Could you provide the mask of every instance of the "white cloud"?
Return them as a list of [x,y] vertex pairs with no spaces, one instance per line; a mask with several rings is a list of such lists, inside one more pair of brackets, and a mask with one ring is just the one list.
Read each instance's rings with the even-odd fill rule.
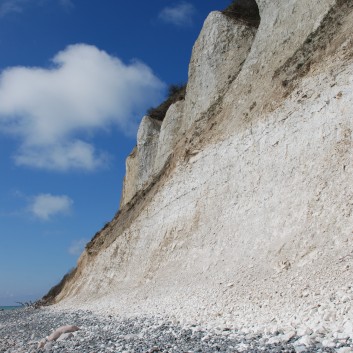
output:
[[2,1],[0,5],[0,17],[2,17],[8,14],[13,13],[18,13],[22,12],[24,0],[4,0],[6,1]]
[[98,153],[93,145],[80,140],[73,140],[71,141],[48,145],[44,151],[43,146],[33,146],[28,149],[26,145],[20,149],[15,157],[16,165],[29,166],[41,169],[66,170],[74,168],[88,170],[93,170],[107,165],[110,159],[108,155],[102,152]]
[[59,170],[66,170],[74,168],[92,170],[107,163],[107,155],[96,150],[92,144],[84,140],[85,136],[92,135],[99,130],[106,130],[115,125],[127,133],[135,129],[137,118],[141,118],[146,108],[160,100],[164,85],[153,73],[149,67],[138,61],[134,61],[127,65],[118,58],[109,55],[93,46],[82,44],[68,46],[53,58],[53,65],[50,69],[20,67],[8,68],[0,74],[0,132],[11,134],[20,139],[21,145],[14,158],[17,164],[39,168]]
[[159,14],[159,18],[165,22],[173,24],[181,27],[188,26],[192,25],[193,19],[192,19],[195,12],[195,9],[193,5],[187,2],[182,2],[176,5],[164,8]]
[[76,256],[81,254],[83,251],[88,241],[86,240],[88,239],[79,239],[81,240],[77,240],[73,241],[68,250],[69,254]]
[[57,196],[49,194],[41,194],[34,197],[30,206],[29,207],[30,212],[36,217],[42,220],[48,220],[52,217],[59,214],[65,214],[69,213],[72,207],[73,203],[72,199],[65,195],[59,195]]

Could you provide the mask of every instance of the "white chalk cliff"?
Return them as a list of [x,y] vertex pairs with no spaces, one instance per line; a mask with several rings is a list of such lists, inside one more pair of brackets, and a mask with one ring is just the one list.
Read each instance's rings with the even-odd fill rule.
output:
[[219,325],[275,330],[279,327],[289,330],[299,325],[325,330],[335,325],[353,337],[352,317],[353,301],[353,94],[353,2],[341,0],[257,0],[262,20],[257,28],[217,12],[210,13],[192,52],[186,98],[170,107],[162,123],[144,116],[139,129],[137,146],[127,160],[121,209],[107,227],[95,236],[79,259],[77,268],[55,299],[59,306],[65,308],[87,308],[127,315],[159,314],[191,322],[213,322]]

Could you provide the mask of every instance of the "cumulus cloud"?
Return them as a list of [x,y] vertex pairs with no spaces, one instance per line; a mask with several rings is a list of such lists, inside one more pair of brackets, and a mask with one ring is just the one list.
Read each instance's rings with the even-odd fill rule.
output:
[[88,239],[81,239],[73,241],[68,250],[69,254],[73,255],[74,256],[80,255],[83,251],[88,241],[86,240]]
[[0,131],[20,138],[21,144],[14,157],[16,164],[46,169],[65,170],[74,168],[92,170],[105,164],[109,158],[104,152],[98,151],[87,139],[100,130],[106,130],[115,125],[128,134],[135,129],[137,120],[147,108],[160,100],[164,85],[153,73],[149,67],[137,60],[125,65],[121,60],[93,46],[82,44],[68,46],[53,58],[51,68],[21,67],[8,68],[0,74]]
[[29,208],[30,212],[37,218],[44,220],[48,220],[52,217],[56,215],[69,213],[72,207],[73,203],[72,199],[65,195],[40,194],[34,197]]
[[193,16],[195,12],[195,9],[193,5],[187,2],[182,2],[172,6],[166,7],[160,12],[159,17],[162,21],[178,26],[183,27],[192,25],[193,20]]

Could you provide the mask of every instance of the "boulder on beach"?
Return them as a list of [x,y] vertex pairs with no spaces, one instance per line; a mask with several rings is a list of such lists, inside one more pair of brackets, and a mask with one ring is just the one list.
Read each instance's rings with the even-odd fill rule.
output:
[[47,337],[47,340],[50,341],[55,341],[63,334],[74,332],[79,330],[80,329],[76,326],[71,325],[67,325],[65,326],[59,327],[59,328],[55,330],[52,334]]

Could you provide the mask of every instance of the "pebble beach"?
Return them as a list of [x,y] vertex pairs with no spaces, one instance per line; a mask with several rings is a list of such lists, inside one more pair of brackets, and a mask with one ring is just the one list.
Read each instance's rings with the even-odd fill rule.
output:
[[[334,347],[324,347],[320,340],[309,345],[305,341],[305,337],[300,337],[294,332],[290,333],[276,332],[272,334],[246,333],[232,329],[215,327],[211,329],[195,325],[185,326],[161,317],[144,317],[124,319],[111,315],[99,316],[89,311],[54,311],[49,308],[25,308],[16,310],[0,312],[0,353],[21,353],[44,352],[67,353],[71,352],[84,353],[121,353],[196,352],[269,352],[273,353],[278,352],[308,353],[319,352],[331,352],[348,353],[353,352],[352,338],[337,338]],[[49,341],[45,338],[52,334],[56,329],[66,325],[74,325],[78,327],[77,331],[64,334],[55,340]],[[44,347],[39,347],[42,340]]]

